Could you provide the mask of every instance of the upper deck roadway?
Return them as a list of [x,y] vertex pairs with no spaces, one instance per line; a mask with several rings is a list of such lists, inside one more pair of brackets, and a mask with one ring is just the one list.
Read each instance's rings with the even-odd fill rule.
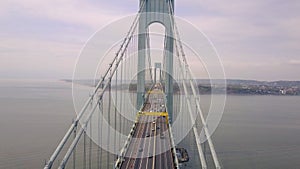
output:
[[162,88],[160,84],[156,84],[153,90],[149,91],[149,94],[141,113],[140,111],[138,114],[135,132],[134,132],[132,141],[130,143],[123,161],[120,168],[123,169],[170,169],[175,168],[174,157],[171,148],[171,141],[168,122],[168,116],[165,108],[164,95],[161,89]]

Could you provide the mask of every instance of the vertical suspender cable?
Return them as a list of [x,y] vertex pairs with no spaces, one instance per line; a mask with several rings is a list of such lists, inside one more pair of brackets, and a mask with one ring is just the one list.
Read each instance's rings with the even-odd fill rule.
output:
[[[111,113],[110,115],[111,111],[111,82],[112,78],[108,79],[109,80],[109,84],[108,91],[109,89],[108,94],[109,95],[108,98],[109,96],[108,101],[109,101],[108,104],[108,123],[110,126],[111,122],[111,118],[110,120]],[[108,155],[107,160],[107,169],[111,168],[109,167],[110,161],[110,154],[108,150],[107,153],[107,157]],[[110,127],[108,127],[108,131],[107,142],[107,146],[110,142]]]
[[[90,125],[90,131],[89,146],[89,169],[93,168],[92,167],[92,119],[89,121]],[[97,102],[96,104],[98,104]]]
[[[123,77],[122,79],[123,71],[123,63],[124,65],[123,60],[124,60],[123,58],[121,63],[120,67],[121,65],[120,71],[121,69],[120,74],[120,94],[119,99],[120,97],[119,108],[119,112],[122,112],[122,106],[121,108],[123,89],[122,90],[123,84]],[[119,136],[119,142],[118,144],[120,148],[121,144],[121,143],[122,127],[121,127],[123,122],[122,121],[122,115],[123,114],[119,113],[119,133],[120,131]]]
[[86,131],[84,131],[83,140],[83,169],[86,169]]
[[[217,155],[215,151],[214,146],[210,137],[210,135],[208,131],[206,122],[201,111],[200,106],[199,99],[198,101],[194,85],[191,79],[190,78],[192,77],[190,77],[189,80],[192,90],[193,95],[196,101],[197,112],[199,113],[203,126],[206,137],[207,135],[207,140],[210,148],[215,166],[218,169],[222,168],[221,167],[218,160]],[[191,73],[188,67],[187,61],[185,57],[185,55],[178,30],[178,29],[174,20],[174,29],[177,40],[181,51],[181,56],[186,68],[186,72],[189,77],[191,75]],[[170,12],[172,12],[171,14],[173,14],[173,8],[169,1]],[[180,56],[179,54],[178,56]]]
[[[71,134],[76,130],[77,125],[79,121],[86,111],[87,107],[87,105],[91,102],[92,98],[97,92],[100,86],[104,84],[105,82],[104,80],[108,73],[109,70],[110,72],[112,68],[112,64],[111,64],[111,65],[104,74],[103,78],[102,78],[96,86],[92,96],[90,96],[79,113],[76,119],[72,124],[67,132],[51,156],[49,160],[45,166],[44,169],[50,169],[52,166],[57,157],[61,152],[66,143],[69,139]],[[138,20],[143,9],[145,4],[145,0],[141,2],[141,6],[126,36],[123,41],[121,46],[117,52],[116,55],[117,56],[123,57],[125,51],[132,36],[132,33],[136,28]],[[65,155],[63,160],[60,165],[59,168],[64,168],[71,154],[71,153],[75,152],[75,148],[82,134],[83,133],[79,133],[78,137],[76,136]],[[112,63],[113,63],[119,62],[114,58]],[[82,132],[84,131],[82,130],[79,131]],[[74,158],[75,160],[75,156],[74,154]]]
[[98,169],[102,168],[101,167],[101,166],[100,162],[102,161],[103,151],[100,146],[102,145],[102,132],[103,118],[104,118],[102,115],[102,119],[101,117],[101,113],[103,115],[103,99],[101,99],[101,100],[98,104],[99,109],[98,118],[98,143],[99,141],[98,151],[99,155],[98,160]]
[[118,71],[119,67],[116,71],[115,76],[115,96],[114,111],[114,128],[116,131],[114,133],[114,152],[116,152],[117,137],[116,133],[117,134],[117,110],[118,98],[118,94],[117,96],[118,92]]
[[[181,73],[183,78],[182,82],[184,90],[186,97],[189,95],[187,89],[187,87],[185,81],[185,73],[183,69],[183,66],[179,57],[180,57],[180,54],[178,50],[177,39],[173,38],[175,39],[175,47],[176,55],[178,60],[180,72]],[[195,126],[193,126],[193,131],[196,139],[196,143],[198,150],[202,167],[202,169],[206,169],[207,168],[206,161],[205,162],[203,151],[201,146],[199,137],[198,136],[197,130]],[[174,24],[175,24],[173,20],[172,15],[173,13],[171,8],[172,4],[171,5],[169,1],[169,5],[170,19],[171,25],[173,32],[174,36],[175,35],[177,34],[174,34]],[[186,100],[187,104],[184,105],[187,105],[191,120],[192,122],[192,118],[193,118],[191,114],[192,113],[191,106],[189,99],[188,98],[184,100]]]

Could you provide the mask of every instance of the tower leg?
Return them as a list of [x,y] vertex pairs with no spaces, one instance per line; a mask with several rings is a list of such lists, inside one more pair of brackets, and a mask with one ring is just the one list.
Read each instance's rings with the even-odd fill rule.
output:
[[[172,124],[173,117],[172,119],[173,113],[173,40],[174,42],[173,37],[167,35],[166,48],[165,50],[167,51],[165,57],[166,57],[165,62],[166,60],[166,71],[165,78],[166,76],[165,83],[165,89],[167,104],[167,109],[169,117],[169,120]],[[170,35],[172,32],[169,28],[169,32],[166,32]]]
[[[145,44],[146,34],[144,33],[140,33],[138,36],[139,43],[138,46],[138,66],[137,83],[137,110],[140,110],[144,103],[145,85],[145,55],[146,57],[145,46],[146,46]],[[142,31],[142,28],[139,30]]]

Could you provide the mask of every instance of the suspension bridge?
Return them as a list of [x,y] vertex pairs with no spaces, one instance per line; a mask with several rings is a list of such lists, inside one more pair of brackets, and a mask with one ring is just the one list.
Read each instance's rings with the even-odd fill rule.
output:
[[[205,117],[201,110],[198,89],[192,76],[174,16],[174,0],[140,0],[139,9],[125,37],[111,59],[110,63],[107,68],[101,68],[100,78],[96,79],[92,91],[82,106],[76,117],[50,157],[45,164],[44,169],[57,168],[61,169],[68,168],[81,168],[86,169],[96,168],[137,169],[184,168],[184,163],[190,159],[188,153],[184,148],[180,148],[175,143],[182,133],[190,133],[195,143],[195,149],[198,163],[192,168],[221,168],[208,127]],[[150,44],[149,26],[154,23],[159,23],[165,27],[164,46],[160,62],[153,63],[153,55]],[[210,164],[207,159],[205,144],[201,142],[200,135],[201,131],[204,133],[209,150]]]

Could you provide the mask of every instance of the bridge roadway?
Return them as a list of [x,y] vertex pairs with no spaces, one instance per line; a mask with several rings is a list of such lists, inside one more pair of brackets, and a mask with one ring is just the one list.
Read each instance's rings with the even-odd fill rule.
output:
[[156,85],[156,86],[150,93],[149,91],[149,96],[141,113],[139,113],[135,131],[132,139],[120,168],[123,169],[170,169],[175,168],[173,155],[171,149],[171,140],[168,128],[168,117],[165,111],[164,94],[160,89],[160,85]]

